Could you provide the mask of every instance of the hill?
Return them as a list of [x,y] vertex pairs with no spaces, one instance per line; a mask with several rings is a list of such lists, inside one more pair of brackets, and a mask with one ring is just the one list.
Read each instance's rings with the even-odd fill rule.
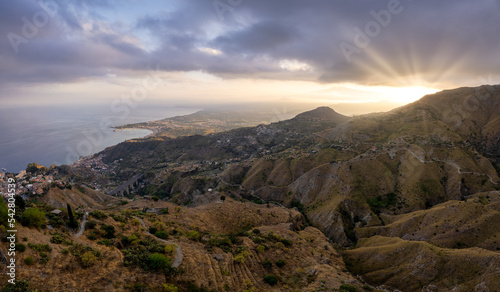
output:
[[[335,247],[341,250],[349,271],[362,276],[369,284],[390,286],[405,291],[423,290],[428,291],[496,291],[498,272],[489,266],[497,264],[500,244],[496,238],[500,235],[500,228],[495,219],[499,217],[500,163],[498,149],[500,133],[500,85],[442,91],[390,112],[351,117],[345,117],[326,107],[303,113],[289,120],[209,134],[170,138],[159,135],[142,140],[129,141],[107,149],[92,158],[105,165],[106,170],[94,170],[93,185],[105,191],[137,174],[144,173],[142,185],[131,195],[157,197],[162,203],[185,206],[186,219],[180,214],[175,218],[197,227],[196,232],[223,232],[217,226],[230,230],[235,222],[246,222],[253,227],[266,225],[285,238],[288,231],[280,229],[300,212],[307,224],[321,231]],[[237,201],[248,201],[267,206],[283,206],[297,210],[283,217],[276,212],[270,221],[262,208],[237,208],[228,204],[211,205],[222,196]],[[280,290],[293,289],[288,282],[281,282]],[[209,287],[219,287],[218,273]],[[245,250],[257,248],[243,239]],[[205,268],[197,267],[199,273],[214,269],[207,264]],[[473,269],[462,268],[467,261],[473,263]],[[86,176],[79,179],[87,180],[92,176],[82,169]],[[79,167],[73,167],[71,173],[79,173]],[[213,214],[207,215],[204,208],[209,208]],[[423,274],[414,278],[415,270]],[[305,281],[297,286],[305,289]],[[292,253],[300,254],[302,248]]]

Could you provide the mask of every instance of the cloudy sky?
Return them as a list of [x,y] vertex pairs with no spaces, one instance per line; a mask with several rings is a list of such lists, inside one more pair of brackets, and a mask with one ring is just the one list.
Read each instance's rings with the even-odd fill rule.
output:
[[174,103],[218,103],[276,100],[314,101],[329,103],[379,101],[410,102],[422,95],[442,89],[500,82],[500,0],[494,0],[348,0],[148,0],[144,1],[122,0],[0,0],[0,100],[3,104],[74,103],[108,102],[121,96],[130,96],[139,100],[159,100]]

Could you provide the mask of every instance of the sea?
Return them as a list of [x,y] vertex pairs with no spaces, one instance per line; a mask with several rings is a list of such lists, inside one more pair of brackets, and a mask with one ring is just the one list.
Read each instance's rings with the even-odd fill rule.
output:
[[35,162],[44,166],[70,164],[82,157],[94,154],[129,139],[141,138],[153,133],[149,130],[141,129],[132,129],[116,130],[112,127],[135,123],[151,121],[194,113],[200,109],[177,107],[154,104],[141,104],[134,108],[122,108],[118,111],[108,105],[88,105],[30,106],[9,106],[0,108],[0,171],[15,173],[25,169],[29,163]]

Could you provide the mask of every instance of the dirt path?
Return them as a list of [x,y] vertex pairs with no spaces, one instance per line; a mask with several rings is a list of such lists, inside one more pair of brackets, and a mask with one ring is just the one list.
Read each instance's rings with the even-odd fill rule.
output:
[[[173,262],[172,263],[172,267],[174,268],[178,268],[182,262],[183,259],[183,255],[181,247],[177,244],[173,242],[165,240],[158,238],[155,237],[156,239],[166,244],[174,245],[177,246],[175,254],[175,258]],[[142,226],[142,227],[146,229],[146,233],[153,236],[148,230],[143,220],[140,218],[134,216],[133,218],[134,218],[138,219]]]
[[75,234],[75,237],[78,237],[82,235],[85,230],[85,224],[87,221],[87,217],[89,213],[87,212],[86,211],[84,215],[81,223],[79,232]]

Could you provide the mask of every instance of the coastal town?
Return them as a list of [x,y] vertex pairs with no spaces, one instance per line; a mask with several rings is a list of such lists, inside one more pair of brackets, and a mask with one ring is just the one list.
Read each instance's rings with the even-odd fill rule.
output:
[[[15,183],[15,191],[16,195],[21,195],[25,200],[26,198],[44,194],[52,187],[57,187],[62,188],[66,187],[66,183],[60,180],[54,179],[53,175],[40,174],[34,175],[23,170],[18,175],[14,175]],[[4,172],[0,172],[0,195],[5,199],[8,194],[8,178],[13,176]]]

